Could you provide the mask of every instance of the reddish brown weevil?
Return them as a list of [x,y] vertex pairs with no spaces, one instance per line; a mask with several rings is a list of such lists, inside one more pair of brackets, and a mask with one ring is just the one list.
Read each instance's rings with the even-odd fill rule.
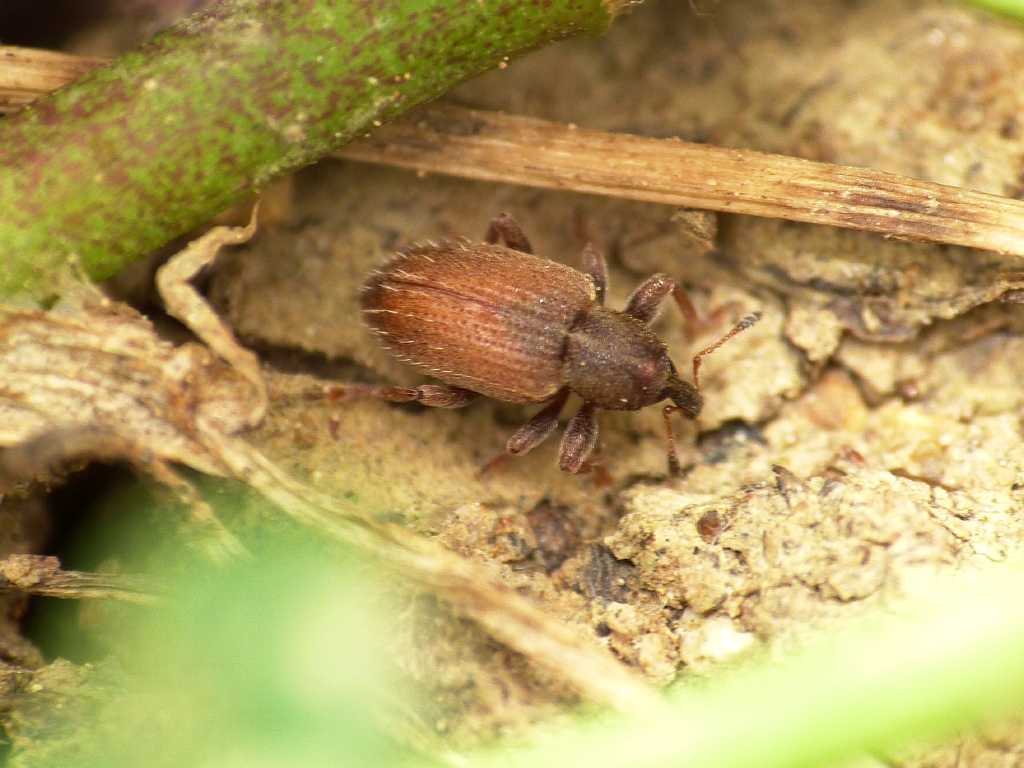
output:
[[747,316],[720,340],[693,357],[693,384],[680,379],[663,343],[649,328],[663,299],[671,293],[685,315],[694,316],[688,298],[669,276],[659,273],[647,279],[633,293],[622,312],[603,307],[607,272],[603,257],[589,244],[582,253],[583,271],[532,255],[532,247],[516,221],[504,214],[491,221],[483,244],[462,240],[417,245],[403,251],[370,277],[362,291],[362,317],[391,353],[447,384],[408,388],[363,386],[349,392],[400,402],[416,401],[428,406],[451,408],[462,407],[479,395],[514,403],[548,403],[508,439],[507,452],[518,456],[532,450],[549,436],[571,391],[579,395],[585,403],[569,422],[560,447],[560,468],[575,473],[584,468],[598,438],[597,410],[636,410],[669,398],[673,404],[664,407],[671,473],[678,469],[669,417],[676,409],[695,419],[702,408],[698,374],[702,358],[757,321],[758,315]]

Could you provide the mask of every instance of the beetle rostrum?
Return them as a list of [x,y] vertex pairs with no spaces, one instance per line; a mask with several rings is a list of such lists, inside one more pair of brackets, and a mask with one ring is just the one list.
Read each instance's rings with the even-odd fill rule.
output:
[[542,409],[507,440],[508,454],[524,454],[544,441],[557,426],[559,415],[571,391],[582,397],[584,405],[568,423],[560,446],[560,468],[573,474],[584,469],[598,439],[598,410],[636,410],[668,399],[672,404],[665,407],[670,472],[678,472],[669,416],[677,410],[694,420],[703,406],[698,377],[701,358],[758,320],[756,315],[747,316],[723,338],[694,357],[694,383],[681,380],[665,346],[649,327],[663,299],[670,294],[687,317],[695,314],[683,290],[668,275],[656,274],[637,287],[621,312],[603,306],[607,280],[604,258],[589,244],[582,253],[582,271],[533,255],[529,241],[513,218],[503,213],[491,222],[483,243],[461,240],[421,244],[402,251],[369,278],[361,292],[363,320],[392,354],[446,384],[408,388],[355,385],[346,394],[369,395],[396,402],[414,401],[434,407],[463,407],[479,395],[516,403],[547,403]]

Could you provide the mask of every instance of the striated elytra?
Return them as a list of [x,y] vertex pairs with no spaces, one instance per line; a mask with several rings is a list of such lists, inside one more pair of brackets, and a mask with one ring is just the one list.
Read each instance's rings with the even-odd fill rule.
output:
[[703,405],[696,378],[701,358],[756,321],[757,315],[747,316],[726,336],[694,358],[694,384],[680,379],[663,342],[648,328],[662,300],[671,293],[686,316],[694,316],[689,300],[671,278],[661,273],[650,277],[634,291],[623,311],[605,308],[606,271],[603,257],[589,245],[583,251],[583,271],[532,255],[530,243],[514,220],[504,214],[492,221],[483,244],[464,240],[419,244],[401,252],[368,279],[361,293],[362,318],[387,349],[400,360],[445,383],[412,388],[362,387],[360,392],[392,401],[416,401],[435,407],[462,407],[478,395],[515,403],[548,403],[509,439],[506,450],[513,455],[527,453],[551,434],[570,392],[578,394],[585,403],[568,424],[560,448],[560,468],[573,473],[583,470],[598,440],[597,410],[636,410],[667,399],[673,404],[665,407],[670,472],[678,472],[669,418],[676,409],[695,419]]

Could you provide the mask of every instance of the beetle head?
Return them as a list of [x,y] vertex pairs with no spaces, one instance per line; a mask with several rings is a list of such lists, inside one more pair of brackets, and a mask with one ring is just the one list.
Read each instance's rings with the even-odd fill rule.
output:
[[662,399],[670,399],[689,419],[695,419],[701,411],[703,403],[703,397],[694,385],[679,378],[673,367],[661,395]]

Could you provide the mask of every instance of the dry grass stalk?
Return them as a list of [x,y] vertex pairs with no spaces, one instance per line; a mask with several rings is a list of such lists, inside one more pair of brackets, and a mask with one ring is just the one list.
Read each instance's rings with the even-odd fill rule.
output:
[[60,598],[83,599],[110,599],[141,604],[150,604],[157,600],[153,584],[148,580],[140,576],[83,572],[62,569],[57,557],[26,554],[14,554],[0,561],[0,589],[15,589],[32,594]]
[[1024,202],[979,192],[914,179],[882,171],[823,163],[774,154],[583,129],[538,119],[444,105],[431,105],[405,120],[382,128],[367,139],[347,145],[337,153],[340,157],[483,180],[576,191],[683,207],[778,218],[876,232],[897,238],[948,243],[1024,256]]
[[28,103],[41,94],[54,90],[77,78],[105,61],[101,59],[69,55],[50,51],[10,46],[0,46],[0,113],[14,110]]
[[654,708],[659,698],[640,677],[560,619],[543,612],[534,602],[499,582],[485,566],[460,556],[435,542],[397,526],[385,524],[292,478],[241,438],[222,436],[208,444],[228,473],[250,485],[297,521],[335,539],[371,555],[383,565],[417,586],[426,587],[450,603],[456,611],[476,621],[493,637],[564,680],[585,697],[623,712],[638,713]]
[[[592,130],[537,119],[445,105],[431,105],[404,120],[378,130],[372,137],[347,145],[336,154],[341,157],[463,177],[545,188],[570,190],[683,207],[778,218],[876,232],[896,238],[941,242],[1024,256],[1024,202],[869,169],[814,162],[786,156]],[[12,110],[27,102],[32,87],[37,95],[62,85],[100,62],[41,51],[0,47],[0,112]],[[24,78],[26,70],[35,73],[31,79]]]

